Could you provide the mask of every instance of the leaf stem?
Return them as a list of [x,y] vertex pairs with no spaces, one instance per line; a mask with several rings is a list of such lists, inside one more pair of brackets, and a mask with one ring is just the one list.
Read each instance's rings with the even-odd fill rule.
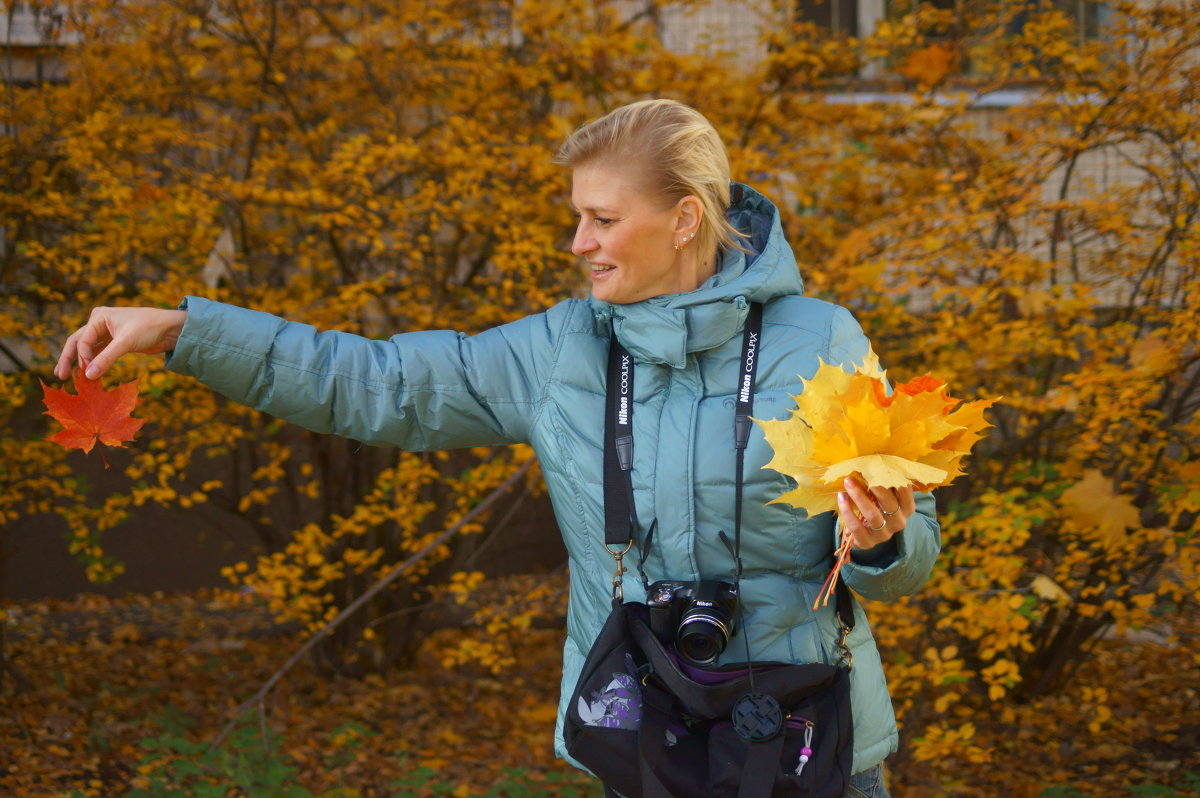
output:
[[822,586],[817,598],[814,602],[812,609],[817,610],[819,606],[826,606],[836,587],[837,579],[844,564],[849,561],[853,543],[853,538],[844,527],[842,533],[842,542],[834,553],[834,565]]

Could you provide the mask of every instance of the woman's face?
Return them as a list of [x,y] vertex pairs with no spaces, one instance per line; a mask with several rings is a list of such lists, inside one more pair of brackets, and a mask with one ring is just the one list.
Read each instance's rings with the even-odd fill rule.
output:
[[673,245],[683,237],[678,231],[688,212],[678,204],[663,208],[639,188],[633,170],[595,162],[574,168],[571,204],[579,217],[571,252],[587,261],[590,271],[593,297],[617,304],[632,303],[655,296],[691,290],[698,286],[688,284],[681,268],[681,259]]

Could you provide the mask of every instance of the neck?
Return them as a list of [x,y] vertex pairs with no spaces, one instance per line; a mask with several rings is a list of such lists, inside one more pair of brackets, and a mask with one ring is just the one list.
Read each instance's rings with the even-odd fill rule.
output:
[[695,290],[707,280],[716,273],[717,252],[715,246],[709,252],[703,253],[698,249],[685,249],[679,253],[680,262],[679,266],[680,284],[680,292],[687,292]]

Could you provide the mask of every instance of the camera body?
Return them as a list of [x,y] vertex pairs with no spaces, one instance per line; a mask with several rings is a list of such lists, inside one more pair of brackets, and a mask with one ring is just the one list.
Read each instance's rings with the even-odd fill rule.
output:
[[663,643],[673,643],[680,656],[693,665],[706,666],[713,664],[723,651],[735,630],[734,619],[737,608],[738,594],[734,585],[725,581],[704,580],[689,582],[664,580],[652,584],[647,593],[651,629]]

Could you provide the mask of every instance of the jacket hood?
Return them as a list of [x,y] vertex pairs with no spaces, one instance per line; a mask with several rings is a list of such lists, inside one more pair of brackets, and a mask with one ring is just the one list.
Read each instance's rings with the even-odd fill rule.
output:
[[750,254],[729,248],[719,254],[719,268],[715,274],[693,291],[660,296],[629,304],[615,304],[590,298],[598,335],[607,337],[613,329],[618,339],[638,362],[663,364],[682,369],[688,354],[720,346],[743,329],[750,301],[764,303],[779,296],[803,294],[803,283],[793,254],[784,237],[777,209],[773,203],[757,191],[735,182],[732,186],[732,202],[726,216],[733,226],[750,237],[741,241]]

